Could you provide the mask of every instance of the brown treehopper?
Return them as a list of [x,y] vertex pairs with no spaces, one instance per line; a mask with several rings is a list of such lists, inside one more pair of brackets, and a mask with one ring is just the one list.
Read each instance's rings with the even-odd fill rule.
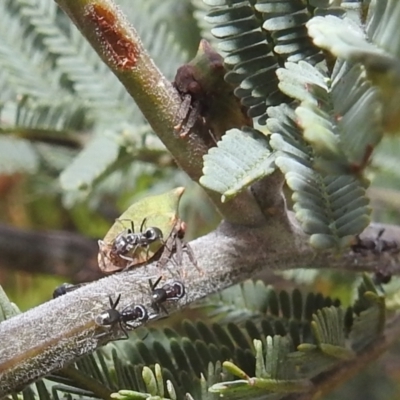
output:
[[196,124],[196,128],[202,127],[205,129],[196,129],[210,147],[215,145],[228,130],[234,128],[240,128],[244,126],[253,126],[252,120],[247,114],[246,109],[234,94],[235,86],[225,81],[224,77],[227,71],[224,65],[222,56],[216,52],[204,38],[200,43],[197,55],[193,60],[178,69],[173,84],[181,96],[182,103],[177,115],[177,124],[175,128],[179,133],[181,137],[185,137]]

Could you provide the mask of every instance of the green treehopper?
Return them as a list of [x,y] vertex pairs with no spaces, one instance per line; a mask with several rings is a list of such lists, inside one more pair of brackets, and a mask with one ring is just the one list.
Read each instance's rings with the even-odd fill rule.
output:
[[103,272],[108,274],[147,263],[159,259],[163,253],[164,248],[169,238],[183,238],[185,224],[179,219],[178,214],[179,201],[184,191],[182,186],[164,194],[148,197],[141,200],[131,205],[115,222],[105,236],[103,240],[99,240],[99,250],[98,261],[99,267]]

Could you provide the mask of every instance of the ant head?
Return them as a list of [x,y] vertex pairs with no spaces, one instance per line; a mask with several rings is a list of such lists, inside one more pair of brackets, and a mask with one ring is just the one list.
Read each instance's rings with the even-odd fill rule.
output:
[[150,227],[145,230],[144,235],[145,236],[147,240],[152,241],[158,240],[163,238],[163,236],[162,232],[159,228],[155,227]]
[[64,283],[56,287],[56,288],[53,292],[53,299],[54,299],[61,296],[66,294],[68,292],[68,288],[72,287],[73,285],[68,283]]
[[117,310],[113,309],[108,309],[110,310],[105,311],[100,314],[95,318],[95,322],[97,325],[104,326],[113,325],[118,322],[120,318],[120,314]]

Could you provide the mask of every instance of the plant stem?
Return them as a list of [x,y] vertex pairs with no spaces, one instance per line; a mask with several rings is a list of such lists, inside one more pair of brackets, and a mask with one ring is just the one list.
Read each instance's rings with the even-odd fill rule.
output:
[[[139,107],[154,131],[159,137],[179,165],[197,183],[202,174],[203,162],[203,155],[207,153],[208,147],[196,131],[190,133],[187,138],[181,138],[174,128],[178,111],[182,101],[178,93],[171,84],[162,74],[144,48],[139,36],[112,0],[55,0],[71,19],[102,59],[122,83]],[[248,225],[258,225],[264,221],[264,217],[252,195],[249,191],[245,191],[228,203],[221,203],[219,194],[211,191],[206,191],[224,218],[233,223]]]
[[[307,239],[288,235],[286,229],[271,225],[262,229],[240,227],[224,222],[217,230],[192,242],[191,246],[201,271],[197,270],[185,256],[178,272],[172,263],[161,269],[154,263],[110,276],[99,280],[1,323],[1,339],[6,345],[0,349],[0,398],[74,361],[79,357],[92,352],[104,343],[95,336],[105,331],[93,321],[97,315],[109,308],[108,297],[121,294],[121,309],[128,304],[142,304],[151,311],[151,299],[148,279],[157,279],[161,274],[165,280],[178,278],[184,282],[187,295],[182,299],[167,306],[170,314],[197,300],[254,276],[265,270],[280,270],[296,268],[337,268],[355,272],[364,271],[374,272],[383,258],[379,253],[368,257],[350,252],[340,255],[317,254],[307,246]],[[397,257],[385,254],[394,274],[400,275],[400,264]],[[392,238],[400,239],[400,228],[388,228]],[[371,229],[370,236],[375,238],[377,233]]]

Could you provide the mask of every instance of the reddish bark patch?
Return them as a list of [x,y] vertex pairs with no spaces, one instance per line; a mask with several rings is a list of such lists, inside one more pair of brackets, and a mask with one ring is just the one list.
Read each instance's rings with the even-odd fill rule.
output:
[[140,52],[136,45],[129,40],[118,27],[116,20],[115,14],[106,8],[98,4],[93,4],[87,8],[87,16],[96,25],[95,32],[109,57],[110,57],[117,68],[128,70],[133,68],[136,64]]

